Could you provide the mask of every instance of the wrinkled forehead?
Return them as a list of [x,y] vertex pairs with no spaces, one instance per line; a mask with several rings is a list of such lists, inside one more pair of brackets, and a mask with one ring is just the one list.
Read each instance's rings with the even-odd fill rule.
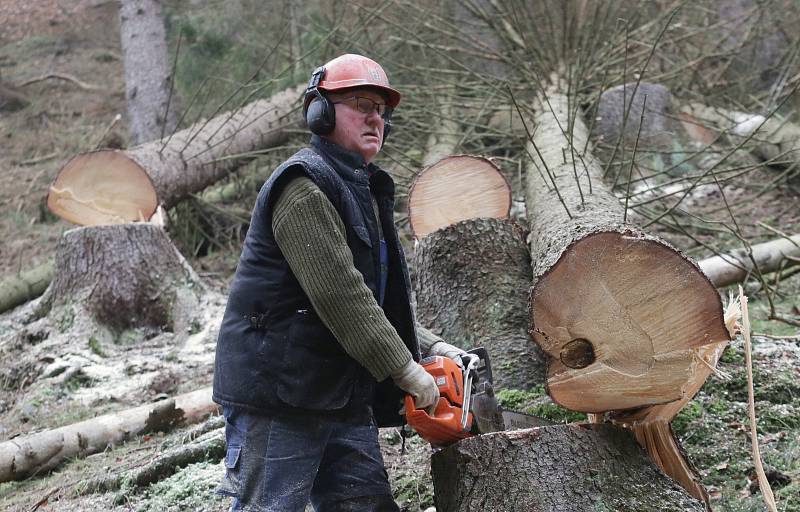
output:
[[327,96],[332,100],[337,101],[335,100],[356,96],[365,97],[377,102],[386,103],[388,99],[386,94],[382,91],[380,89],[367,87],[359,87],[333,92],[327,92]]

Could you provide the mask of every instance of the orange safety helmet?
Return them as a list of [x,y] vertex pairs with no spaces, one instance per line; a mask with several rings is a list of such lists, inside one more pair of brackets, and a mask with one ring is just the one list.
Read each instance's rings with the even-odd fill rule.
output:
[[335,111],[332,105],[321,91],[333,92],[365,87],[377,89],[386,95],[387,107],[384,117],[385,124],[384,142],[392,127],[391,119],[392,111],[400,102],[400,93],[389,86],[388,78],[381,66],[374,61],[364,56],[353,54],[344,54],[319,67],[313,72],[305,93],[303,108],[303,116],[311,132],[320,135],[326,135],[332,132],[335,126]]
[[371,59],[357,54],[344,54],[330,61],[313,72],[306,94],[304,107],[314,96],[312,89],[332,92],[361,87],[370,87],[378,89],[387,95],[387,106],[394,108],[399,104],[401,96],[398,91],[390,87],[387,75],[381,66]]

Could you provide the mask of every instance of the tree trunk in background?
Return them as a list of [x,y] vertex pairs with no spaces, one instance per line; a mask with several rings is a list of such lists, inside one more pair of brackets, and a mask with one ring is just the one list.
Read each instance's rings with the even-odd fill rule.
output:
[[414,265],[416,272],[417,312],[421,323],[441,335],[446,341],[468,348],[484,346],[490,354],[494,377],[495,389],[509,388],[529,390],[544,380],[544,356],[528,334],[527,295],[531,277],[529,256],[522,229],[511,221],[485,218],[462,221],[434,232],[420,240],[415,252]]
[[82,310],[97,322],[119,332],[127,328],[144,327],[175,332],[185,332],[187,319],[192,313],[204,288],[199,279],[177,250],[162,228],[147,223],[85,227],[65,232],[57,247],[56,264],[57,272],[40,305],[46,311],[63,306],[75,308],[75,312]]
[[472,510],[515,512],[553,512],[603,510],[623,512],[671,512],[704,511],[703,505],[657,469],[629,432],[609,425],[563,425],[488,434],[463,440],[434,454],[432,458],[432,469],[435,491],[435,503],[438,512],[452,512]]
[[161,138],[162,134],[171,134],[177,124],[175,91],[170,99],[172,82],[171,69],[172,64],[168,57],[167,40],[160,0],[120,0],[120,32],[124,63],[129,129],[135,145]]

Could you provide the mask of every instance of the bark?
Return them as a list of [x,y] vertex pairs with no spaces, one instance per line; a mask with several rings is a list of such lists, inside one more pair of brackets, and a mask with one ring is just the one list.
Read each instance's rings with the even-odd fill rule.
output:
[[434,454],[432,464],[436,509],[441,512],[476,510],[547,512],[603,510],[626,512],[703,511],[703,505],[657,469],[627,431],[608,425],[565,425],[496,433],[466,439]]
[[41,303],[45,311],[64,306],[77,306],[99,323],[120,331],[130,327],[148,327],[176,332],[185,327],[187,314],[196,304],[196,295],[204,290],[199,279],[160,227],[145,223],[77,228],[66,232],[58,244],[55,265],[58,270]]
[[417,312],[422,324],[441,334],[443,338],[464,348],[484,346],[491,356],[495,388],[531,389],[544,381],[544,357],[529,335],[526,298],[531,278],[530,259],[524,238],[525,234],[519,226],[507,220],[483,218],[462,221],[437,231],[420,240],[415,252],[414,266],[416,270]]
[[416,177],[409,192],[408,216],[413,235],[419,239],[439,229],[463,220],[482,217],[493,218],[508,218],[511,202],[511,192],[507,182],[497,167],[485,158],[463,155],[459,155],[443,159],[427,168]]
[[[530,242],[534,279],[530,300],[534,338],[549,356],[548,391],[553,400],[570,409],[591,412],[627,409],[677,400],[684,396],[695,366],[694,349],[730,339],[723,322],[722,303],[714,287],[695,264],[672,247],[625,222],[623,206],[601,183],[600,167],[590,154],[578,154],[585,146],[587,128],[580,119],[568,120],[567,98],[555,87],[549,88],[547,101],[541,103],[533,123],[537,128],[529,154],[542,154],[529,170],[527,204],[531,233]],[[572,124],[571,142],[561,133]]]
[[172,65],[168,57],[166,33],[160,0],[120,0],[120,33],[125,73],[126,89],[130,133],[137,144],[158,139],[164,134],[171,134],[177,124],[175,97],[170,98],[172,81],[171,70]]
[[747,145],[755,156],[773,165],[788,166],[797,164],[800,160],[800,126],[785,119],[775,112],[768,119],[761,115],[736,111],[710,106],[695,102],[691,102],[681,108],[685,127],[699,139],[705,142],[715,140],[720,132],[728,135],[737,144],[750,137]]
[[125,151],[104,150],[81,154],[72,159],[59,172],[48,194],[48,206],[53,212],[71,222],[82,225],[113,224],[150,219],[159,205],[169,208],[192,193],[200,191],[229,174],[256,156],[253,151],[279,145],[288,139],[291,128],[298,126],[299,118],[295,109],[303,87],[292,87],[267,99],[255,101],[241,108],[198,123],[167,138],[143,144]]
[[774,272],[800,263],[800,234],[785,238],[781,238],[752,246],[752,260],[746,249],[740,249],[726,255],[714,256],[703,260],[698,263],[700,267],[717,288],[721,288],[733,284],[742,282],[755,272],[754,260],[759,273]]
[[30,269],[22,272],[14,276],[9,277],[0,282],[0,314],[41,295],[45,290],[53,278],[54,270],[54,265],[52,260]]
[[56,429],[18,437],[0,444],[0,482],[22,479],[51,470],[67,460],[96,453],[145,433],[161,431],[178,426],[195,423],[218,411],[218,406],[211,401],[211,387],[178,396],[172,399],[144,405],[133,409],[105,415]]

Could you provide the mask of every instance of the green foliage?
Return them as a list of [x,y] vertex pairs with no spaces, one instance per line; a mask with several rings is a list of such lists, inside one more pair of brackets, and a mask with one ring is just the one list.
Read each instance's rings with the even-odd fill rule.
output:
[[687,432],[689,425],[693,420],[701,418],[703,415],[703,408],[698,402],[694,401],[687,404],[672,421],[672,426],[673,430],[678,437],[683,437]]
[[192,510],[196,511],[214,509],[222,509],[221,503],[228,499],[214,493],[221,475],[221,465],[205,461],[199,463],[191,464],[168,478],[159,481],[149,486],[144,493],[144,504],[136,510],[140,512],[159,512]]
[[88,339],[88,345],[91,351],[95,354],[101,357],[106,357],[106,355],[102,348],[100,341],[95,337],[93,336]]
[[543,403],[526,409],[526,412],[550,420],[556,423],[568,423],[581,422],[587,420],[587,415],[584,413],[567,410],[553,403]]
[[413,474],[406,474],[392,482],[394,498],[401,506],[413,504],[414,508],[418,506],[420,510],[430,507],[434,505],[433,496],[433,489],[429,482],[422,481]]
[[527,391],[516,389],[504,389],[496,392],[496,397],[501,406],[507,409],[520,410],[526,407],[531,403],[545,395],[544,387],[540,385],[531,391]]

